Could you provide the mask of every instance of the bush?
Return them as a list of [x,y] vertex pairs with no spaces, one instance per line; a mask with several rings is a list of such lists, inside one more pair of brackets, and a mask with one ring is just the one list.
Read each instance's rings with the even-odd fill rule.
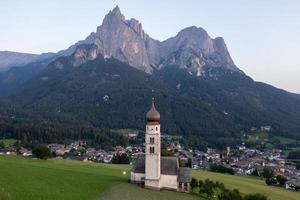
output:
[[267,185],[273,185],[277,184],[277,181],[275,177],[270,177],[272,178],[267,178],[265,182],[266,182]]
[[129,164],[130,162],[130,160],[127,154],[125,153],[121,154],[116,154],[113,156],[112,163],[115,164]]
[[241,200],[243,199],[239,191],[235,189],[231,191],[232,190],[224,189],[218,196],[218,200]]
[[263,170],[263,177],[267,179],[269,179],[273,177],[274,177],[274,171],[270,168],[265,167]]
[[192,179],[190,183],[190,186],[193,192],[194,188],[198,187],[198,183],[197,179],[193,178]]
[[166,149],[162,148],[164,149],[161,149],[161,156],[166,157],[170,157],[174,156],[174,153],[171,152]]
[[49,148],[45,145],[40,144],[38,145],[33,149],[32,154],[36,157],[40,159],[46,159],[51,158],[51,152]]
[[277,182],[281,185],[285,185],[285,183],[286,183],[288,179],[284,176],[280,175],[277,175],[276,178]]

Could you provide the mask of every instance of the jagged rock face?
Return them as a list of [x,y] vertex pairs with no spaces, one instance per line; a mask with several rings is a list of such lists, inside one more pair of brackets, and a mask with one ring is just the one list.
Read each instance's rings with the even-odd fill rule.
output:
[[198,77],[202,74],[203,66],[208,65],[212,67],[224,67],[238,72],[238,68],[236,67],[229,54],[225,43],[223,39],[221,38],[212,39],[207,33],[204,29],[195,27],[194,26],[185,29],[179,32],[176,37],[171,38],[164,41],[160,44],[160,51],[164,61],[161,63],[160,68],[170,64],[178,65],[182,68],[187,68],[191,73],[195,73]]
[[203,74],[203,66],[218,67],[223,67],[235,71],[239,71],[232,60],[229,54],[225,43],[222,38],[218,38],[212,39],[204,29],[193,26],[185,29],[181,31],[174,37],[161,42],[153,39],[146,34],[143,29],[141,24],[135,19],[126,20],[124,16],[120,11],[118,6],[106,15],[101,26],[98,27],[96,32],[91,34],[83,41],[78,42],[77,44],[93,44],[97,46],[90,50],[93,51],[94,56],[86,55],[82,54],[91,54],[91,52],[83,51],[80,53],[72,46],[65,52],[71,52],[73,48],[78,58],[74,65],[78,66],[86,61],[97,57],[96,55],[100,54],[106,58],[115,58],[147,73],[152,73],[154,68],[159,70],[168,65],[177,65],[181,68],[185,68],[191,73],[199,76]]
[[[87,43],[93,43],[98,47],[97,52],[101,54],[106,58],[112,57],[128,64],[134,67],[149,73],[153,71],[151,60],[155,57],[153,51],[156,51],[157,47],[156,43],[150,38],[145,34],[141,24],[135,19],[125,20],[125,18],[120,11],[118,7],[108,13],[105,17],[103,21],[102,25],[97,28],[97,32],[92,34],[86,39]],[[147,50],[149,46],[150,51]],[[154,48],[156,50],[150,50]]]

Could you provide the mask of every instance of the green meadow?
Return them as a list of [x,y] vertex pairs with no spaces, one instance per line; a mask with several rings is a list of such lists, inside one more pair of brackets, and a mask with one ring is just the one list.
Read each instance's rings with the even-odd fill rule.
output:
[[286,190],[282,188],[271,186],[267,186],[263,180],[255,177],[245,176],[230,175],[210,172],[206,171],[193,171],[193,177],[204,180],[208,178],[212,180],[217,181],[224,183],[227,188],[232,189],[238,189],[241,193],[245,194],[254,193],[260,193],[266,195],[269,199],[274,200],[299,200],[300,198],[300,192],[297,192]]
[[[30,200],[34,199],[53,200],[53,199],[76,200],[92,199],[99,200],[111,200],[118,199],[127,200],[144,199],[149,200],[156,199],[189,200],[200,199],[197,196],[169,191],[155,191],[142,188],[136,185],[129,184],[128,181],[130,174],[130,165],[120,165],[87,163],[60,159],[40,160],[15,156],[0,156],[0,200]],[[262,180],[249,177],[227,175],[201,171],[193,171],[193,176],[199,179],[208,179],[217,180],[224,183],[226,187],[239,189],[243,193],[261,193],[266,195],[272,200],[296,200],[300,199],[300,193],[289,191],[279,188],[266,186]]]
[[[200,199],[192,195],[168,191],[155,191],[142,188],[136,185],[129,184],[128,181],[131,167],[128,165],[98,164],[58,159],[40,160],[15,156],[0,156],[0,200],[28,200],[39,199],[48,200],[58,199],[69,200],[100,199],[107,199],[111,200],[116,199],[128,200],[141,199],[158,199],[187,200]],[[124,176],[124,170],[126,173]]]

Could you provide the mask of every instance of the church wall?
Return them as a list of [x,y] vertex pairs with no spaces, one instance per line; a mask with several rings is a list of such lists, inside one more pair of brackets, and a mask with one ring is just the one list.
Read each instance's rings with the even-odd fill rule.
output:
[[161,187],[166,188],[177,190],[178,185],[177,180],[177,175],[163,175],[162,173],[161,178]]
[[158,189],[158,191],[161,187],[160,181],[161,183],[160,179],[154,180],[146,179],[145,182],[145,187],[154,189]]
[[138,183],[142,182],[142,178],[144,182],[145,174],[143,173],[135,173],[131,172],[131,182],[135,182]]

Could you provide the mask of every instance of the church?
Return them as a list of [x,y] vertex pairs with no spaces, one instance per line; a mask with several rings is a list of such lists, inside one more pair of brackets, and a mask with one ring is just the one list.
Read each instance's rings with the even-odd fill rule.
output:
[[151,108],[148,112],[146,116],[147,122],[146,126],[145,143],[145,155],[138,158],[134,165],[132,169],[131,176],[131,183],[137,183],[144,184],[146,188],[157,189],[157,190],[164,189],[169,189],[178,191],[183,192],[189,192],[190,188],[191,175],[190,174],[190,168],[183,167],[179,167],[179,162],[177,157],[161,157],[161,145],[160,122],[160,114],[156,109],[154,103],[154,99],[153,99]]

